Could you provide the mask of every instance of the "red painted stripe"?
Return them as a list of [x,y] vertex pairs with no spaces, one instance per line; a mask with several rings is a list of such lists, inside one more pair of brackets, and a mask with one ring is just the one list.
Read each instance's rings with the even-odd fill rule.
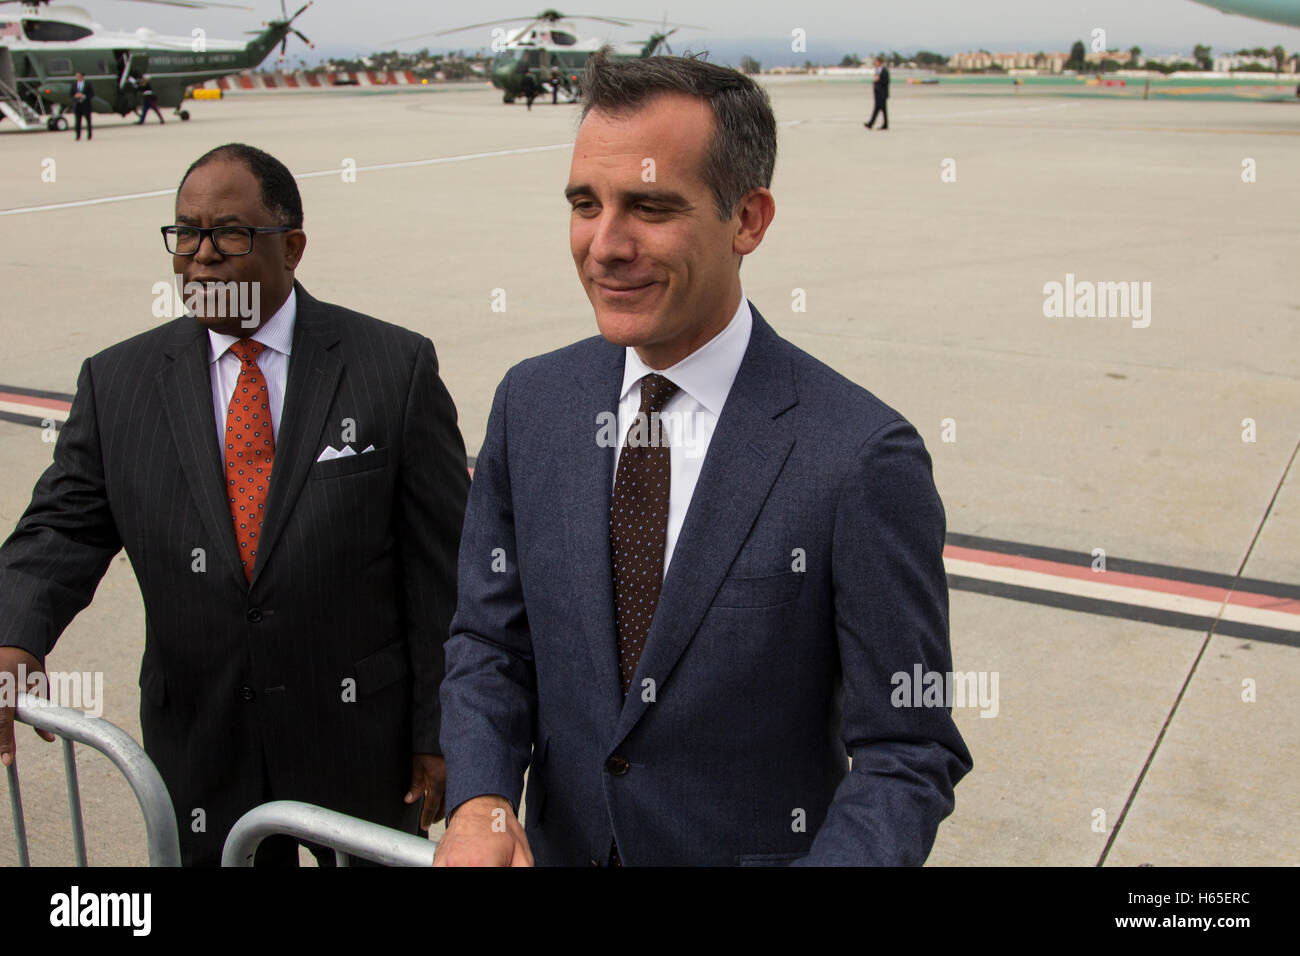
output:
[[70,403],[59,400],[5,392],[0,392],[0,401],[4,401],[56,410],[66,412],[72,407]]
[[1092,568],[996,552],[952,546],[946,546],[944,552],[946,557],[997,567],[1004,567],[1046,574],[1058,577],[1101,582],[1107,584],[1201,599],[1218,603],[1227,602],[1236,605],[1300,615],[1300,601],[1243,591],[1231,592],[1219,587],[1200,585],[1182,581],[1114,571],[1094,572]]

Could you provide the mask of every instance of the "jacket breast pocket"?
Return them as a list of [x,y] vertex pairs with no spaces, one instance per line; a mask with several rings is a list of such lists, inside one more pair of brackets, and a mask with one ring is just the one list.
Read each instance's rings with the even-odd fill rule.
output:
[[354,663],[358,699],[366,697],[408,677],[410,673],[410,665],[405,642],[398,641],[388,645]]
[[312,477],[316,479],[339,478],[384,468],[388,462],[388,448],[313,463],[311,471]]
[[796,599],[801,591],[804,576],[802,572],[786,571],[774,574],[759,576],[729,576],[725,578],[713,602],[713,607],[734,608],[760,608],[780,606]]

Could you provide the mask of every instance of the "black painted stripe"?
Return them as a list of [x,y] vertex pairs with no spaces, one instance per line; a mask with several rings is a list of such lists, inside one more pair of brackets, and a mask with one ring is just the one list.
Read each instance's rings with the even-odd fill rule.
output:
[[[64,423],[57,419],[43,419],[16,413],[0,410],[0,421],[12,422],[17,424],[39,428],[52,427],[56,430],[60,430]],[[47,421],[51,423],[47,426]]]

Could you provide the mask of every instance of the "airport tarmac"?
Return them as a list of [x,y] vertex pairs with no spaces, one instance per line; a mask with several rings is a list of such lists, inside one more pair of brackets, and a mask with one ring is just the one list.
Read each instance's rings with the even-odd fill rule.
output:
[[[1296,285],[1300,104],[1015,95],[895,84],[888,133],[865,131],[869,86],[802,79],[768,83],[780,125],[773,228],[741,270],[746,295],[781,334],[879,396],[914,423],[928,444],[948,518],[953,670],[996,677],[997,701],[954,710],[975,763],[935,841],[931,865],[1292,865],[1300,863],[1300,772],[1293,758],[1300,711],[1300,297]],[[301,175],[309,245],[298,277],[314,295],[411,327],[433,339],[471,456],[479,449],[494,388],[512,363],[595,333],[593,317],[568,255],[565,186],[576,107],[506,105],[486,86],[431,91],[247,95],[191,104],[191,123],[98,119],[94,141],[0,130],[0,417],[0,533],[14,526],[51,454],[52,430],[86,356],[153,325],[154,286],[172,272],[157,229],[171,221],[173,189],[188,163],[214,144],[243,140],[271,151]],[[139,739],[137,678],[144,614],[129,564],[120,554],[90,607],[76,619],[49,659],[50,668],[104,673],[103,715]],[[91,864],[145,864],[143,827],[129,791],[105,759],[81,749],[79,761]],[[18,749],[34,863],[72,862],[59,751],[22,728]],[[1128,315],[1046,317],[1050,283],[1136,283]],[[0,866],[16,862],[7,801],[0,804]]]

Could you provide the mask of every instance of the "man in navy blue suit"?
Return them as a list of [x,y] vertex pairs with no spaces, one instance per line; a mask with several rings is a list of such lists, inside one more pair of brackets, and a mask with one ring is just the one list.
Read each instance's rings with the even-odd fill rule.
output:
[[[950,672],[943,511],[922,439],[896,411],[778,336],[742,293],[739,262],[757,249],[774,215],[775,120],[766,94],[743,74],[692,58],[656,57],[616,63],[597,55],[583,77],[584,108],[567,186],[572,254],[602,334],[513,367],[497,390],[472,486],[459,557],[459,600],[446,650],[441,739],[448,766],[448,829],[436,865],[628,865],[921,864],[972,760],[943,701],[897,695],[897,674]],[[526,825],[516,817],[527,768]]]

